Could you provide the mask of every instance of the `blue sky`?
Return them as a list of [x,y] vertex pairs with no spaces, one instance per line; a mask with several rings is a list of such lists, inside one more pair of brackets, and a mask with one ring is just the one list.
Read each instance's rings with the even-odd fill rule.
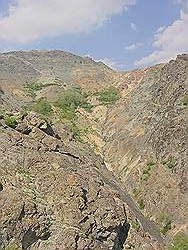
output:
[[167,61],[180,53],[188,52],[188,0],[103,0],[103,2],[98,0],[37,0],[0,0],[0,51],[19,50],[28,50],[35,49],[40,50],[59,49],[68,51],[82,55],[88,55],[97,60],[102,60],[111,66],[120,70],[127,70]]

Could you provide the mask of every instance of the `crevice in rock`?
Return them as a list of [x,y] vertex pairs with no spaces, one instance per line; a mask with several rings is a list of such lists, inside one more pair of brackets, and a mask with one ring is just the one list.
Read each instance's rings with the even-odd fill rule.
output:
[[0,181],[0,192],[3,191],[3,185]]
[[79,223],[80,224],[85,223],[89,218],[89,216],[85,216]]
[[124,244],[128,236],[128,234],[130,227],[130,225],[127,221],[123,223],[123,224],[124,225],[120,224],[117,230],[117,234],[116,238],[114,242],[113,250],[123,250],[124,246]]
[[29,229],[24,235],[22,241],[22,250],[26,250],[29,249],[30,246],[38,241],[39,238],[37,236],[35,232],[31,229]]
[[25,209],[24,211],[25,204],[24,204],[20,213],[18,220],[21,221],[25,216]]
[[40,239],[43,240],[48,240],[51,235],[51,234],[52,233],[47,230],[45,230],[45,231],[41,236],[37,236],[35,231],[34,231],[30,228],[24,235],[22,241],[22,250],[26,250],[30,249],[30,247]]
[[75,249],[78,249],[78,242],[80,237],[78,236],[80,235],[76,235],[75,240]]
[[84,203],[80,208],[81,212],[82,211],[87,207],[88,200],[87,195],[88,191],[86,189],[82,188],[81,187],[82,191],[82,195],[81,196],[84,201]]
[[42,128],[41,126],[39,127],[40,129],[41,130],[45,133],[50,136],[55,137],[55,134],[52,128],[48,123],[46,128]]
[[51,152],[55,152],[61,154],[69,156],[75,159],[79,159],[80,160],[79,156],[77,156],[68,152],[62,151],[59,150],[59,147],[55,148],[57,149],[51,150]]

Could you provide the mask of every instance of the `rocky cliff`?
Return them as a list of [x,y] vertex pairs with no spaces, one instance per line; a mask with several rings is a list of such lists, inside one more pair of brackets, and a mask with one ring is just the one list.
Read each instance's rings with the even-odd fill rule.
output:
[[123,73],[115,72],[103,64],[62,51],[32,51],[30,52],[13,52],[0,54],[0,102],[1,106],[0,123],[0,149],[1,153],[0,182],[0,249],[8,250],[25,249],[66,249],[106,249],[119,250],[123,249],[148,250],[171,249],[178,235],[183,235],[180,244],[187,246],[187,207],[188,203],[187,190],[186,141],[186,131],[188,55],[178,56],[176,60],[149,68]]

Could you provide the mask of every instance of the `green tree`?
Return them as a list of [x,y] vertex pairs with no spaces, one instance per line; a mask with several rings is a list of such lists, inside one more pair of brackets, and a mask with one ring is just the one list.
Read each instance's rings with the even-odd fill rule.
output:
[[119,100],[121,96],[120,97],[120,93],[119,90],[114,87],[111,87],[102,91],[97,94],[98,96],[98,98],[97,98],[101,103],[105,105],[109,104],[113,104],[114,103],[118,100]]
[[52,107],[50,103],[44,98],[41,98],[37,100],[33,106],[32,110],[33,109],[36,112],[45,116],[50,115],[52,112]]

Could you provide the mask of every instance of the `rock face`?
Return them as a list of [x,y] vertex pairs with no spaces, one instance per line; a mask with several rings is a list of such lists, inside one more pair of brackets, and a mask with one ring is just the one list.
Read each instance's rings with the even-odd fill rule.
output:
[[[41,250],[102,249],[123,250],[127,249],[142,250],[166,250],[177,233],[181,232],[188,233],[187,208],[188,204],[186,147],[188,66],[188,55],[182,55],[166,64],[157,65],[153,67],[122,73],[115,72],[103,64],[62,51],[33,51],[29,52],[13,52],[0,54],[0,107],[7,112],[0,115],[0,249],[7,250]],[[76,110],[77,122],[83,126],[87,132],[85,143],[76,140],[74,135],[58,114],[58,110],[55,104],[56,97],[70,86],[80,86],[85,93],[93,109],[89,112],[81,108]],[[21,107],[35,101],[44,96],[52,106],[53,117],[44,117],[33,112],[24,113]],[[97,92],[110,86],[119,90],[121,98],[115,102],[107,105],[98,101]],[[39,84],[39,89],[35,89],[34,97],[28,94],[25,89],[25,85],[33,82]],[[18,121],[11,118],[13,114]]]
[[78,146],[74,142],[70,142],[68,146],[63,143],[55,132],[53,136],[49,134],[46,123],[34,114],[30,114],[20,121],[16,130],[1,125],[0,148],[1,162],[0,175],[0,245],[1,249],[63,249],[67,250],[76,249],[122,249],[128,234],[129,226],[126,218],[126,214],[124,204],[117,194],[113,193],[103,181],[95,169],[100,169],[103,164],[101,159],[88,150],[82,149],[82,145]]

